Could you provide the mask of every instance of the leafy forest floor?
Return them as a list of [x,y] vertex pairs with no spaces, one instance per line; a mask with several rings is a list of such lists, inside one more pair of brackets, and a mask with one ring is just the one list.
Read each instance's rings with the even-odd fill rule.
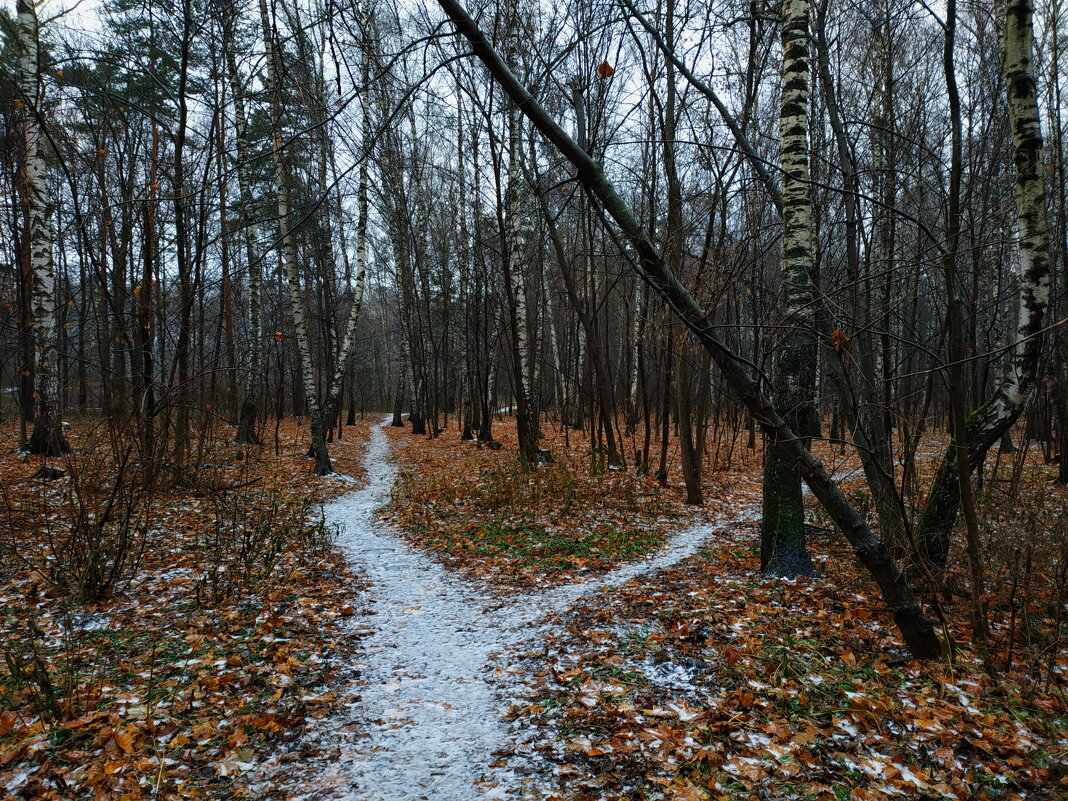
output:
[[[511,737],[492,759],[515,786],[485,796],[578,801],[625,798],[1068,799],[1068,709],[1061,627],[1065,606],[1065,495],[1032,452],[1007,499],[998,480],[988,481],[983,518],[990,552],[993,676],[970,645],[967,602],[959,596],[940,605],[957,647],[952,661],[923,664],[906,659],[875,591],[816,511],[810,546],[822,577],[788,582],[760,578],[755,523],[719,527],[695,557],[579,599],[495,666]],[[68,475],[54,482],[32,478],[40,464],[8,450],[0,459],[3,493],[0,595],[4,666],[0,667],[0,799],[283,798],[294,794],[263,784],[260,767],[281,755],[313,761],[307,733],[353,702],[351,665],[361,662],[362,640],[375,630],[374,585],[346,561],[319,504],[364,483],[362,448],[375,417],[330,446],[340,477],[312,478],[302,452],[303,430],[287,420],[256,449],[227,445],[225,428],[197,453],[199,469],[160,481],[151,499],[137,492],[134,467],[116,473],[112,439],[85,423],[72,425]],[[494,424],[500,451],[460,441],[454,429],[431,441],[386,428],[401,469],[386,516],[413,546],[430,554],[460,582],[506,600],[597,578],[616,566],[658,551],[678,530],[759,510],[759,454],[732,446],[731,466],[706,475],[705,507],[684,507],[682,488],[591,465],[587,444],[576,433],[549,429],[544,444],[556,461],[528,474],[515,467],[514,426],[507,420]],[[866,501],[855,463],[821,447],[859,504]],[[933,469],[940,442],[923,451],[924,477]],[[114,507],[129,509],[130,526],[115,525]],[[1036,532],[1044,536],[1046,558],[1033,550]]]
[[[117,478],[112,435],[96,426],[74,424],[67,433],[73,456],[50,462],[69,471],[58,481],[34,479],[41,462],[8,449],[0,460],[3,501],[0,549],[0,640],[5,662],[0,669],[0,798],[40,799],[251,798],[241,777],[263,756],[299,736],[307,721],[326,714],[335,698],[309,689],[329,685],[337,651],[351,655],[351,638],[341,630],[364,586],[333,546],[332,534],[318,513],[320,499],[346,492],[360,476],[359,457],[366,426],[333,447],[336,468],[345,477],[313,478],[299,441],[303,433],[289,420],[261,448],[207,445],[198,469],[175,481],[161,475],[157,492],[146,498],[138,484],[144,476],[132,468]],[[93,573],[111,575],[114,579],[98,578],[91,598],[76,598]],[[3,431],[6,442],[17,441],[16,426]]]

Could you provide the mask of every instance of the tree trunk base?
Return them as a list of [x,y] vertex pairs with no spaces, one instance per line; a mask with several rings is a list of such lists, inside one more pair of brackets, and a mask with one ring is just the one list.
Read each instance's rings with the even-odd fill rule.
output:
[[761,530],[761,570],[767,574],[782,578],[794,578],[800,576],[814,577],[816,571],[807,552],[804,523],[804,508],[801,481],[797,473],[769,441],[766,448],[764,462],[763,499],[763,518]]
[[37,424],[34,428],[25,449],[28,454],[48,457],[61,457],[67,454],[70,449],[63,436],[61,428],[55,429],[50,429]]
[[895,611],[894,618],[912,658],[930,660],[940,658],[942,654],[942,643],[929,619],[924,616],[918,607]]
[[801,547],[784,548],[780,546],[766,564],[762,567],[762,572],[777,578],[790,579],[801,577],[811,578],[816,576],[817,572],[805,548]]

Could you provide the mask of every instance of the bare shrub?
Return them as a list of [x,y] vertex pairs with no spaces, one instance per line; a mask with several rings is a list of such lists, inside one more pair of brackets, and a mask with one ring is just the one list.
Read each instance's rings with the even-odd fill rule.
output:
[[90,603],[108,598],[135,574],[143,555],[151,511],[151,495],[145,485],[142,462],[131,458],[132,448],[127,446],[112,462],[112,448],[90,446],[81,453],[69,455],[65,460],[67,477],[59,481],[45,483],[36,481],[29,487],[5,488],[3,526],[8,549],[13,556],[74,602]]
[[291,549],[301,558],[310,553],[321,553],[330,542],[333,532],[327,524],[321,508],[312,497],[258,489],[255,480],[211,492],[209,502],[210,522],[199,529],[196,550],[199,577],[196,586],[197,601],[205,605],[214,605],[241,597],[276,573],[282,554]]
[[1014,470],[1013,480],[1007,485],[992,481],[986,493],[982,517],[986,561],[990,578],[990,588],[985,603],[989,612],[1000,661],[1005,668],[1021,667],[1036,681],[1048,685],[1056,680],[1056,665],[1064,650],[1065,614],[1068,603],[1068,501],[1049,490],[1047,473],[1041,470]]

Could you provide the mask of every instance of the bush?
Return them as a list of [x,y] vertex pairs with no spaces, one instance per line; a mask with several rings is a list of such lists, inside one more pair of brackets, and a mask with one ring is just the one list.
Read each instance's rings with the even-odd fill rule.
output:
[[213,492],[210,497],[210,523],[198,528],[198,538],[194,545],[198,555],[197,601],[204,605],[215,605],[241,596],[272,576],[283,553],[292,548],[301,556],[324,551],[334,533],[326,523],[321,504],[317,507],[313,497],[264,492],[246,484]]
[[146,486],[140,463],[132,460],[128,449],[114,464],[107,450],[90,448],[82,456],[72,455],[66,459],[67,479],[57,482],[42,483],[36,491],[15,494],[4,488],[4,529],[10,552],[75,603],[91,603],[108,598],[134,576],[143,556],[151,509],[151,495]]

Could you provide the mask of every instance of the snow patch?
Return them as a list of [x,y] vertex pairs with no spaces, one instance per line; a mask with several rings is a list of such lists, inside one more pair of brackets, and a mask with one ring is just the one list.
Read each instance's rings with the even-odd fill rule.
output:
[[[318,752],[323,757],[283,768],[281,757],[262,767],[282,774],[288,798],[357,801],[466,801],[525,797],[531,790],[529,776],[538,760],[523,735],[501,720],[513,698],[507,696],[522,661],[521,646],[550,632],[555,616],[568,611],[579,599],[672,566],[696,554],[718,527],[700,524],[678,532],[660,552],[579,583],[557,587],[517,601],[494,598],[409,545],[379,518],[380,507],[387,499],[397,473],[382,426],[372,428],[365,458],[366,485],[324,507],[327,523],[338,525],[340,545],[354,568],[364,573],[373,585],[369,593],[372,617],[350,622],[352,636],[366,635],[368,625],[375,633],[364,637],[359,674],[343,689],[360,700],[315,723],[304,738],[303,753]],[[750,510],[735,522],[750,520],[758,516]],[[267,781],[278,787],[278,776]]]

